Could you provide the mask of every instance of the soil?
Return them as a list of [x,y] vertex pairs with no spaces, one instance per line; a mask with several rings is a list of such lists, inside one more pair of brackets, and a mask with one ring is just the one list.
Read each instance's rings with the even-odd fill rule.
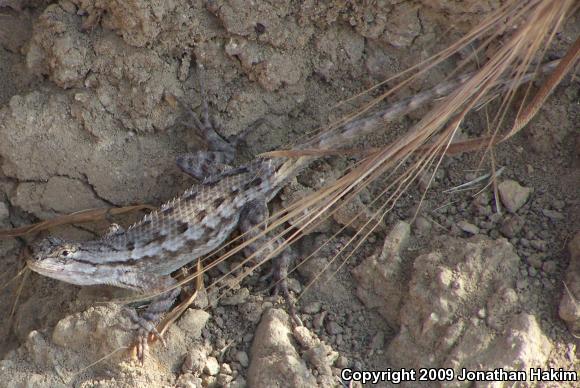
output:
[[[294,248],[301,266],[289,275],[303,327],[292,326],[279,298],[269,295],[263,273],[254,274],[232,289],[203,296],[165,333],[166,347],[154,342],[142,367],[126,348],[132,343],[131,323],[116,303],[101,303],[126,294],[106,287],[79,288],[31,273],[17,277],[24,264],[19,254],[29,239],[0,239],[1,281],[0,296],[0,386],[176,386],[183,387],[340,386],[341,369],[391,371],[443,368],[439,373],[466,370],[529,370],[533,368],[579,371],[580,225],[580,90],[577,78],[566,77],[525,130],[495,149],[495,164],[504,167],[500,176],[501,213],[492,190],[446,191],[490,172],[489,161],[477,153],[445,157],[418,212],[417,206],[431,175],[426,173],[413,185],[364,244],[345,262],[332,260],[357,231],[353,228],[340,229],[361,212],[368,219],[376,209],[372,202],[386,186],[380,179],[332,218],[306,233]],[[234,136],[254,124],[245,145],[244,156],[286,147],[344,113],[335,105],[450,45],[501,3],[497,1],[328,2],[171,0],[166,2],[100,0],[0,1],[0,228],[10,228],[89,208],[145,203],[160,205],[193,183],[175,167],[175,156],[205,146],[195,130],[184,125],[175,98],[200,112],[199,76],[204,79],[211,112],[223,136]],[[353,161],[348,158],[328,158],[314,164],[287,187],[271,205],[273,211],[331,182]],[[364,146],[387,144],[420,119],[425,109],[418,110],[364,141]],[[579,14],[567,20],[545,57],[561,57],[580,33]],[[51,233],[70,239],[95,238],[105,232],[108,222],[57,227]],[[456,57],[404,92],[408,95],[441,82],[462,58]],[[485,110],[472,114],[462,128],[465,137],[485,133]],[[242,259],[238,257],[207,273],[206,286]],[[405,382],[405,386],[473,386],[455,381]],[[575,382],[526,382],[522,386],[575,386]],[[127,226],[139,215],[114,220]],[[396,384],[394,374],[380,386]]]

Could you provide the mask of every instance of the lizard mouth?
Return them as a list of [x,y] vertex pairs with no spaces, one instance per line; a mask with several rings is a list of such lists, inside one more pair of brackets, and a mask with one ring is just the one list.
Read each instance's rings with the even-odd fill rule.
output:
[[51,273],[55,273],[58,271],[57,270],[45,265],[40,264],[38,259],[31,258],[26,260],[26,263],[29,268],[34,271],[42,274]]

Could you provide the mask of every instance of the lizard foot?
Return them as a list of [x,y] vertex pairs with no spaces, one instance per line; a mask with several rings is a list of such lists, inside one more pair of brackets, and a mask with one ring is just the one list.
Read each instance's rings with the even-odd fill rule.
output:
[[151,335],[158,339],[165,347],[167,346],[166,342],[156,328],[154,323],[151,321],[139,316],[135,310],[130,308],[124,308],[134,325],[132,329],[137,330],[136,348],[138,361],[143,365],[149,348],[148,344],[149,338]]
[[284,298],[286,305],[287,309],[291,319],[295,326],[304,326],[302,321],[298,316],[296,310],[296,306],[290,294],[288,287],[287,279],[285,277],[280,279],[276,279],[277,277],[274,270],[273,278],[275,283],[273,293],[275,295],[280,295]]

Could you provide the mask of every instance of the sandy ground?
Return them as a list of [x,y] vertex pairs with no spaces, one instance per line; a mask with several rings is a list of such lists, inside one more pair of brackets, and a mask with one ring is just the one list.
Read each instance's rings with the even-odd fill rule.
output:
[[[355,232],[348,228],[291,274],[290,288],[299,294],[328,266],[299,299],[298,308],[305,327],[293,328],[279,300],[268,295],[267,286],[256,273],[217,300],[213,293],[195,303],[166,334],[167,348],[155,343],[143,368],[125,350],[133,339],[128,320],[116,304],[99,302],[122,295],[106,287],[79,288],[32,274],[8,283],[24,265],[18,255],[26,240],[0,240],[1,277],[0,320],[0,386],[181,386],[339,386],[340,370],[416,370],[419,379],[420,368],[443,368],[424,373],[455,373],[463,370],[526,370],[533,368],[579,371],[578,346],[580,279],[579,195],[580,117],[578,81],[567,76],[527,129],[496,149],[496,164],[504,167],[499,186],[504,213],[497,214],[493,193],[488,189],[475,196],[475,191],[450,194],[444,191],[490,171],[479,154],[445,157],[416,220],[412,218],[429,174],[421,178],[398,203],[379,228],[345,264],[330,261]],[[265,122],[250,133],[244,153],[250,155],[288,146],[306,133],[340,116],[335,104],[424,59],[454,41],[497,6],[496,2],[392,1],[354,5],[344,1],[166,1],[73,0],[56,2],[0,0],[0,228],[14,227],[87,208],[146,203],[159,205],[193,183],[174,166],[175,155],[204,146],[194,131],[179,124],[180,114],[172,103],[173,95],[197,109],[201,100],[193,57],[206,68],[204,76],[211,111],[225,136],[235,135],[261,118]],[[298,258],[306,258],[360,211],[372,214],[372,200],[384,189],[381,180],[361,193],[354,203],[308,234],[295,247]],[[307,169],[271,204],[274,210],[336,178],[348,166],[348,159],[328,158]],[[404,132],[425,113],[424,108],[391,124],[387,133],[378,133],[363,144],[382,145]],[[578,15],[568,20],[546,57],[561,57],[580,32]],[[51,232],[64,237],[84,239],[101,235],[108,223],[64,226]],[[438,83],[454,68],[453,60],[407,91],[408,95]],[[471,115],[462,130],[468,137],[483,134],[486,124],[484,111]],[[474,386],[456,379],[452,382],[410,381],[406,386]],[[208,273],[207,284],[242,259],[236,258]],[[527,382],[520,386],[574,386],[574,382]],[[115,220],[127,226],[135,219],[130,216]]]

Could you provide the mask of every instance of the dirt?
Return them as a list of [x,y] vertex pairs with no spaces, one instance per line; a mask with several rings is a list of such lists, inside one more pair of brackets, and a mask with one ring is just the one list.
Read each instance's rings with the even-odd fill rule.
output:
[[[292,326],[279,299],[264,291],[268,285],[257,272],[218,299],[212,292],[189,309],[165,335],[167,346],[153,343],[144,368],[126,350],[132,340],[131,324],[117,304],[100,302],[125,295],[106,287],[79,288],[33,274],[15,277],[24,265],[19,255],[26,239],[0,240],[2,266],[0,296],[0,386],[229,386],[339,386],[341,369],[368,370],[443,368],[475,370],[549,368],[578,372],[579,289],[580,171],[580,90],[577,78],[566,77],[524,132],[496,148],[496,164],[505,167],[500,177],[500,212],[491,189],[452,193],[445,191],[490,172],[478,153],[446,157],[416,217],[417,205],[431,174],[420,178],[355,254],[343,264],[331,260],[350,240],[355,229],[347,228],[328,244],[323,244],[361,211],[367,220],[375,212],[371,202],[385,188],[380,179],[329,220],[308,231],[296,247],[296,257],[307,258],[318,246],[323,248],[291,274],[290,285],[295,294],[305,291],[297,304],[304,327]],[[251,130],[244,154],[251,155],[288,146],[314,129],[342,115],[336,104],[416,63],[452,43],[502,2],[496,1],[330,2],[81,0],[64,1],[0,1],[0,228],[15,227],[83,209],[139,203],[161,204],[192,184],[173,164],[178,154],[205,146],[193,129],[182,124],[176,98],[199,112],[200,99],[197,64],[201,64],[211,112],[225,137],[235,135],[263,118],[264,122]],[[273,211],[339,177],[351,159],[327,157],[303,173],[272,204]],[[364,146],[386,144],[419,120],[425,109],[392,123],[388,133],[378,133],[363,142]],[[561,57],[580,32],[577,13],[568,20],[546,57]],[[102,234],[109,222],[59,227],[50,232],[68,238],[91,239]],[[461,58],[455,58],[406,91],[407,95],[441,81]],[[471,115],[463,128],[464,135],[477,136],[486,131],[484,111]],[[236,258],[208,273],[206,284],[235,266]],[[575,382],[546,382],[521,385],[574,386]],[[136,216],[114,220],[128,226]],[[471,386],[455,379],[453,386]],[[440,381],[422,385],[447,385]]]

